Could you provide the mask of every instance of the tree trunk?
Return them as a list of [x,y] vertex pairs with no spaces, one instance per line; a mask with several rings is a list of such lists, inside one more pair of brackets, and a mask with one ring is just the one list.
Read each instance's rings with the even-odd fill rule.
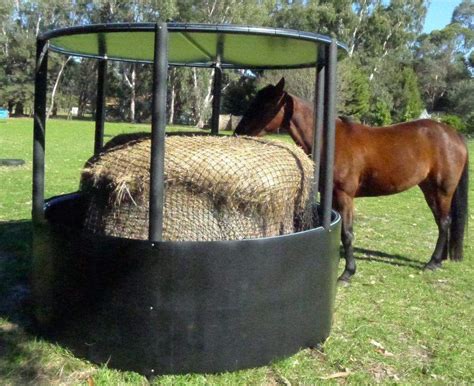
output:
[[131,71],[131,84],[130,115],[130,120],[133,124],[136,120],[136,68],[135,64],[132,64]]
[[388,54],[388,50],[387,45],[388,41],[392,35],[392,31],[390,31],[385,40],[383,44],[383,52],[382,56],[378,58],[377,62],[372,71],[369,77],[369,81],[372,81],[376,72],[378,71],[378,65],[382,62],[384,57]]
[[87,92],[83,91],[82,90],[79,96],[78,107],[78,117],[82,117],[81,118],[84,116],[84,112],[87,104]]
[[53,110],[53,108],[55,105],[55,97],[59,83],[61,77],[65,67],[71,58],[69,55],[65,61],[63,61],[63,62],[56,78],[56,79],[51,95],[51,103],[47,113],[47,118],[48,120],[51,115]]
[[5,27],[5,25],[2,25],[2,33],[4,37],[4,47],[3,51],[5,58],[8,58],[9,54],[9,44],[7,34]]
[[129,117],[131,122],[135,122],[136,118],[136,65],[131,63],[130,68],[130,80],[126,73],[127,69],[126,64],[122,68],[122,77],[125,84],[129,87],[130,91],[130,100],[129,109],[130,107]]
[[169,117],[169,122],[167,122],[171,125],[174,124],[175,106],[176,92],[176,88],[174,83],[172,80],[171,85],[170,105],[169,112],[170,110]]
[[24,114],[24,107],[23,102],[20,101],[16,103],[15,108],[15,115],[18,116],[23,116]]
[[194,122],[197,124],[199,116],[199,111],[201,102],[200,99],[200,91],[198,86],[197,73],[196,69],[194,66],[192,69],[193,89],[193,93],[194,103],[192,103],[192,107]]
[[205,120],[206,115],[208,107],[209,107],[212,100],[212,87],[213,83],[214,73],[214,68],[208,82],[207,92],[203,102],[202,105],[199,110],[198,120],[197,127],[201,129],[204,128],[206,123]]

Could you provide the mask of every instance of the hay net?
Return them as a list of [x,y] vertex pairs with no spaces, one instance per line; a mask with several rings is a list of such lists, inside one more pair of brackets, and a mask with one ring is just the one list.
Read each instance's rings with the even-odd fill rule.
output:
[[[163,240],[190,241],[232,240],[281,235],[310,228],[312,221],[312,188],[313,163],[302,150],[294,145],[274,141],[244,137],[187,136],[176,135],[165,137],[165,194],[163,226]],[[145,133],[118,135],[106,145],[101,153],[88,161],[82,173],[80,188],[85,194],[88,202],[84,225],[84,230],[96,234],[136,239],[148,239],[150,162],[150,135]]]

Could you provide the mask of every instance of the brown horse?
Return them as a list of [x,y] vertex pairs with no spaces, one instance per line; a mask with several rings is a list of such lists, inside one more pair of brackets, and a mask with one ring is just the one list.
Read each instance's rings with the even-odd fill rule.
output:
[[[355,197],[377,196],[398,193],[418,185],[421,189],[438,225],[439,234],[434,251],[425,268],[432,269],[440,267],[443,259],[461,260],[463,256],[463,240],[467,220],[468,176],[468,152],[466,144],[462,136],[449,126],[432,120],[420,120],[383,127],[370,127],[343,119],[336,119],[336,132],[333,197],[333,207],[342,215],[342,233],[341,237],[346,261],[345,269],[339,280],[348,281],[357,269],[353,255],[353,218],[354,206],[353,201]],[[269,85],[259,91],[255,99],[235,130],[235,135],[262,135],[282,128],[287,130],[295,142],[303,148],[307,154],[311,154],[313,137],[313,105],[284,91],[284,78],[276,85]]]

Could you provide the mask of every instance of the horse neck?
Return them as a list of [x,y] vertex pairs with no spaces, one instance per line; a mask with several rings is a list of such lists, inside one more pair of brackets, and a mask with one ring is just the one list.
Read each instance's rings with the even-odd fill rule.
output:
[[310,103],[294,95],[287,93],[284,108],[284,122],[283,126],[287,129],[290,135],[297,144],[302,147],[307,154],[310,154],[312,150],[313,116],[313,109]]

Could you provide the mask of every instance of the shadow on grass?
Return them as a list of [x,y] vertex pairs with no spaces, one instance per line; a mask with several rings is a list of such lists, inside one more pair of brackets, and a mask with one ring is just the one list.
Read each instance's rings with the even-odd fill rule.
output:
[[18,324],[23,325],[30,323],[25,316],[24,308],[28,303],[30,295],[29,282],[29,278],[32,262],[31,254],[32,236],[32,225],[31,221],[14,221],[0,222],[0,316]]
[[41,369],[36,365],[35,354],[28,349],[27,345],[30,338],[25,331],[30,329],[32,325],[32,320],[30,316],[31,294],[29,283],[29,278],[32,263],[31,252],[32,226],[31,221],[14,221],[0,222],[0,362],[0,378],[8,384],[30,384],[41,379]]
[[[423,269],[425,263],[397,254],[391,254],[379,251],[361,248],[354,248],[354,254],[356,259],[358,260],[374,262],[382,263],[395,266],[416,268],[417,269]],[[341,257],[344,258],[344,252],[341,246],[340,253]]]
[[4,384],[19,385],[48,384],[48,376],[45,370],[41,366],[44,354],[41,349],[31,349],[30,344],[32,338],[22,329],[12,323],[6,322],[0,323],[0,378]]
[[31,254],[32,226],[31,220],[18,220],[16,221],[0,221],[0,251],[3,252],[15,253],[24,256]]

